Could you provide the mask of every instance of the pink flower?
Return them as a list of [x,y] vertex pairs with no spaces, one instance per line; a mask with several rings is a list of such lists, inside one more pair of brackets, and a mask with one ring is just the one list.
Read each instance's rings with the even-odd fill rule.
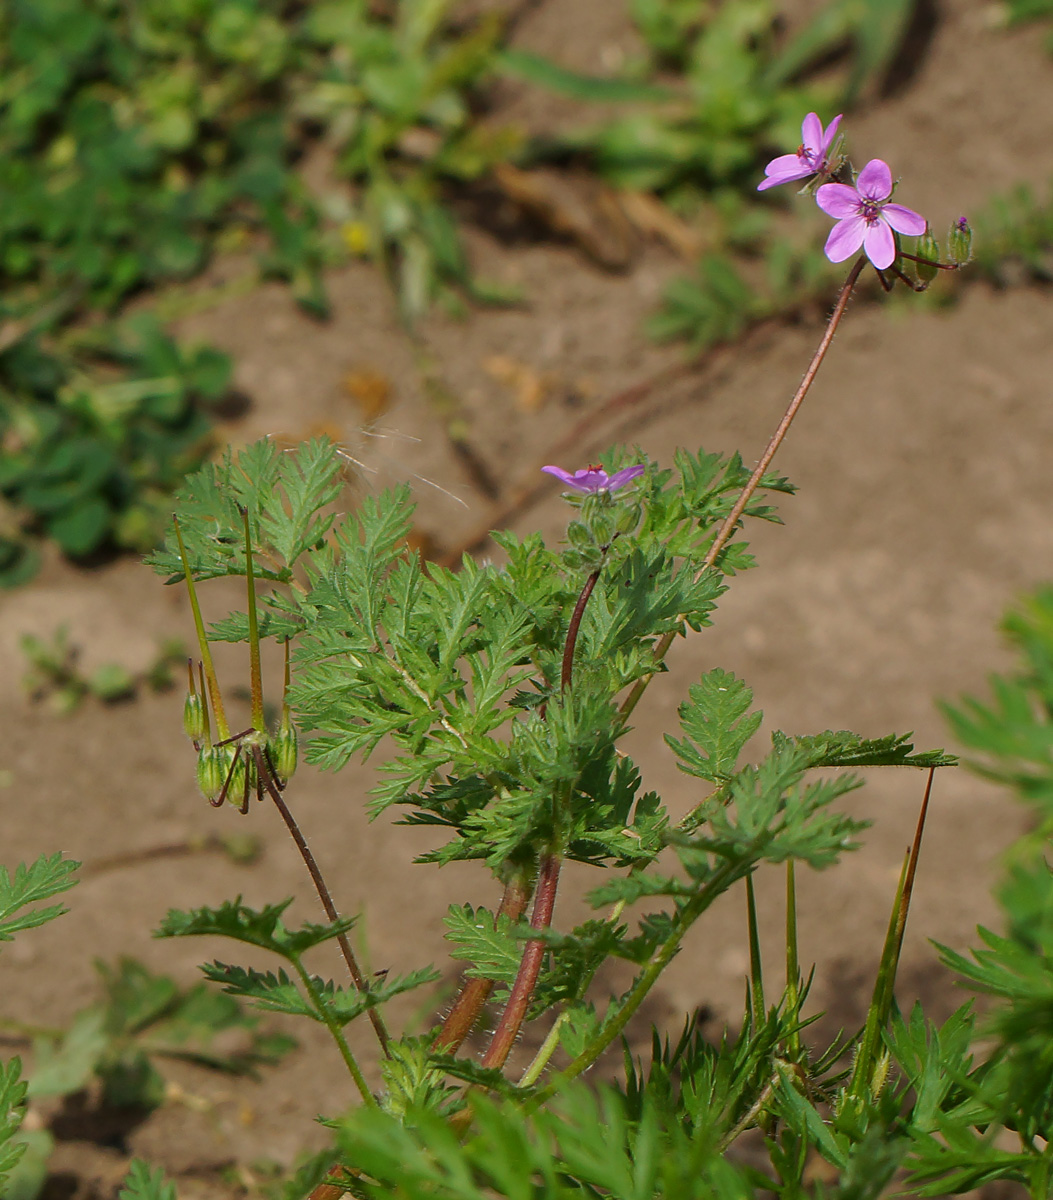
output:
[[788,182],[801,179],[825,171],[828,166],[828,155],[843,115],[835,117],[825,132],[817,114],[809,112],[802,124],[802,143],[794,154],[780,156],[768,163],[765,169],[767,178],[760,183],[757,190],[763,190]]
[[645,464],[638,464],[621,469],[610,477],[600,465],[591,465],[572,474],[558,466],[548,465],[541,468],[543,472],[549,473],[562,481],[566,487],[585,494],[593,494],[603,492],[613,493],[643,473],[645,469]]
[[822,185],[816,193],[817,204],[828,215],[837,219],[824,247],[827,257],[834,263],[843,262],[862,247],[873,265],[880,270],[890,267],[897,254],[893,230],[909,236],[919,236],[925,233],[927,223],[921,215],[901,205],[889,203],[893,186],[890,168],[883,160],[870,160],[859,173],[855,187],[834,182]]

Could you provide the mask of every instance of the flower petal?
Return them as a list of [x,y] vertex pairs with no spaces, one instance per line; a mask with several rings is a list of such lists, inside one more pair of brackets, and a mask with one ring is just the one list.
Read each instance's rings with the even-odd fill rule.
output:
[[843,114],[839,114],[831,122],[827,129],[821,145],[822,156],[825,159],[836,138],[837,131],[842,119]]
[[802,126],[802,142],[804,147],[818,153],[823,147],[823,129],[822,124],[817,114],[813,112],[805,116]]
[[763,190],[787,182],[804,178],[814,173],[810,165],[806,163],[796,154],[781,156],[769,162],[765,168],[767,178],[758,185],[758,190]]
[[862,217],[854,216],[839,221],[832,229],[825,245],[824,250],[829,260],[835,263],[842,262],[858,250],[863,243],[867,227],[866,223]]
[[622,469],[616,472],[609,480],[607,484],[607,491],[613,492],[624,486],[644,472],[645,468],[645,464],[637,464]]
[[888,203],[883,206],[882,215],[891,227],[898,232],[910,236],[921,236],[925,231],[927,224],[926,220],[917,212],[899,204]]
[[551,465],[547,465],[540,468],[543,472],[548,473],[559,479],[565,486],[579,490],[590,490],[581,486],[581,485],[571,473],[557,466]]
[[856,182],[856,186],[860,194],[867,199],[880,202],[888,199],[892,191],[892,179],[890,167],[882,160],[876,159],[869,161],[859,173]]
[[871,222],[866,228],[863,244],[866,253],[872,264],[880,270],[887,268],[892,264],[896,256],[895,240],[891,228],[880,218]]
[[848,219],[858,215],[860,206],[860,197],[855,188],[843,184],[831,183],[822,185],[816,192],[816,202],[822,211],[837,219]]

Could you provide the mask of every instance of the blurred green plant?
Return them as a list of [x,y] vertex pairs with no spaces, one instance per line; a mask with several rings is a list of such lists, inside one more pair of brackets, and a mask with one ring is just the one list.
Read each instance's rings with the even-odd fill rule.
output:
[[[758,166],[766,150],[797,144],[802,113],[850,107],[865,86],[878,86],[901,49],[918,0],[835,0],[822,8],[793,38],[782,40],[777,33],[781,7],[775,0],[735,0],[731,3],[689,3],[684,0],[631,0],[630,11],[644,44],[644,55],[621,72],[633,110],[565,135],[555,152],[587,152],[599,171],[619,187],[658,191],[677,209],[691,211],[720,188],[731,187],[749,195],[755,192]],[[545,64],[521,54],[514,62],[522,74],[581,99],[618,99],[612,91],[590,97],[586,79],[563,71],[561,80],[546,70]],[[847,49],[846,69],[821,81],[807,79],[810,69]],[[649,100],[633,83],[663,84]]]
[[[1004,3],[999,6],[1007,24],[1013,25],[1035,20],[1050,19],[1053,15],[1053,0],[1004,0]],[[1053,55],[1053,33],[1049,33],[1046,39],[1046,48]]]
[[296,1045],[287,1035],[260,1030],[258,1017],[247,1015],[234,998],[200,983],[183,990],[168,976],[154,974],[136,960],[123,958],[113,967],[97,961],[102,993],[101,1000],[79,1011],[65,1029],[43,1029],[5,1022],[8,1028],[32,1036],[35,1062],[28,1086],[29,1098],[64,1096],[82,1090],[93,1080],[100,1082],[102,1103],[113,1108],[157,1108],[165,1098],[166,1084],[157,1064],[166,1060],[189,1062],[231,1075],[254,1075],[258,1067],[276,1063]]
[[[444,1],[405,0],[385,16],[364,0],[335,0],[306,7],[283,0],[156,0],[131,7],[104,0],[44,0],[6,5],[0,16],[0,372],[0,586],[27,579],[37,568],[36,540],[43,535],[77,558],[111,546],[146,550],[154,543],[171,488],[200,462],[208,446],[207,408],[227,389],[230,363],[214,349],[181,349],[147,318],[118,323],[108,319],[132,294],[196,275],[217,247],[254,249],[263,274],[287,280],[300,303],[319,316],[327,311],[320,271],[326,259],[358,252],[376,257],[397,284],[404,315],[412,320],[447,286],[482,294],[472,283],[455,226],[439,195],[443,178],[473,179],[509,152],[516,139],[473,122],[468,91],[490,64],[502,24],[493,15],[454,30]],[[313,197],[295,160],[315,149],[352,188]],[[331,220],[328,241],[322,236],[322,209]]]
[[21,681],[23,690],[33,701],[45,701],[56,713],[72,713],[89,694],[105,704],[131,698],[142,683],[154,691],[162,691],[172,686],[174,665],[186,662],[185,647],[181,639],[167,639],[160,644],[155,658],[143,672],[137,675],[118,662],[105,662],[86,675],[78,666],[79,648],[69,642],[68,626],[61,626],[49,638],[26,634],[20,638],[20,648],[28,664]]
[[0,586],[12,586],[32,576],[39,564],[38,538],[48,536],[69,556],[80,558],[111,547],[143,551],[155,544],[158,527],[169,507],[167,497],[189,470],[198,465],[211,442],[207,406],[226,392],[230,366],[227,356],[207,347],[184,348],[165,335],[156,321],[146,315],[65,336],[58,344],[42,335],[29,335],[0,352]]
[[[23,1078],[20,1058],[0,1065],[0,1187],[11,1200],[33,1200],[45,1186],[54,1140],[46,1129],[22,1130],[27,1101],[71,1095],[97,1080],[103,1105],[151,1110],[164,1100],[167,1086],[157,1064],[165,1060],[186,1061],[229,1074],[254,1074],[259,1066],[276,1062],[296,1045],[287,1035],[260,1031],[258,1017],[246,1014],[237,1000],[199,984],[182,990],[167,976],[155,975],[135,960],[124,958],[113,968],[97,962],[103,993],[100,1001],[81,1010],[66,1028],[50,1029],[0,1017],[0,1028],[8,1035],[33,1041],[34,1066],[28,1080]],[[67,911],[61,904],[46,903],[75,885],[78,863],[54,854],[20,866],[12,873],[0,866],[0,943],[11,941],[17,933],[43,925]],[[122,1197],[160,1200],[175,1195],[164,1188],[161,1174],[152,1175],[143,1163],[133,1163]]]
[[[52,1147],[50,1134],[42,1130],[23,1131],[28,1084],[22,1077],[22,1061],[17,1057],[0,1066],[0,1185],[5,1196],[15,1195],[18,1188],[24,1196],[32,1197],[43,1183],[47,1159]],[[16,933],[43,925],[68,911],[60,904],[45,903],[76,885],[74,876],[79,864],[56,854],[41,856],[30,865],[19,864],[13,874],[5,867],[0,867],[0,943],[12,941]]]

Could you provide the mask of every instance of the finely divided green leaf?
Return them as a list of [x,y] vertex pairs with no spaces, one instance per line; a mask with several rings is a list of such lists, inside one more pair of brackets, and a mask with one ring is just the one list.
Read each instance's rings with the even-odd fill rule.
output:
[[12,877],[6,867],[0,867],[0,941],[10,941],[16,932],[42,925],[67,911],[61,904],[18,914],[19,910],[61,893],[74,886],[77,880],[72,877],[79,865],[76,861],[63,858],[61,854],[43,855],[30,865],[18,864]]

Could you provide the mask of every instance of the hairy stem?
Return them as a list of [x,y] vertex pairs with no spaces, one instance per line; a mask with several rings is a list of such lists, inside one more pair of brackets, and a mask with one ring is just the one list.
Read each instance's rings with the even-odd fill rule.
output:
[[571,616],[563,655],[561,673],[561,688],[565,690],[569,688],[572,678],[574,655],[582,618],[586,607],[598,580],[601,568],[597,567],[589,576],[580,593]]
[[[482,1066],[500,1068],[506,1060],[522,1025],[544,958],[544,943],[537,940],[527,940],[510,996],[488,1049],[482,1060]],[[551,923],[561,866],[561,857],[558,852],[548,851],[540,859],[531,925],[535,929],[547,928]],[[567,692],[572,682],[574,657],[582,619],[587,605],[599,578],[609,546],[603,548],[602,563],[591,572],[581,590],[570,618],[561,667],[561,690]]]
[[[450,1010],[433,1044],[435,1051],[453,1053],[458,1049],[471,1032],[494,985],[494,980],[483,978],[471,978],[466,980],[459,995]],[[525,911],[533,889],[533,882],[523,873],[517,873],[505,886],[497,914],[498,918],[506,915],[512,922],[518,922]]]
[[[817,374],[845,312],[849,300],[867,260],[862,254],[853,265],[839,294],[825,331],[799,387],[769,441],[754,471],[727,517],[722,524],[703,562],[703,570],[712,567],[729,540],[786,435]],[[630,715],[656,672],[651,672],[636,681],[619,710],[623,720]],[[656,667],[661,663],[676,637],[676,633],[670,632],[663,635],[655,646],[654,655]]]
[[[340,920],[340,915],[333,902],[330,892],[315,858],[299,826],[277,788],[273,786],[270,780],[266,779],[267,789],[288,829],[309,873],[327,917],[333,922]],[[342,933],[336,939],[352,979],[357,989],[363,993],[368,992],[368,986],[346,934]],[[389,1035],[382,1017],[376,1007],[368,1009],[368,1014],[384,1055],[388,1055]]]
[[340,1027],[312,979],[298,958],[290,960],[298,974],[311,1002],[336,1043],[343,1059],[366,1105],[376,1105],[376,1101],[354,1056]]
[[[527,941],[517,974],[506,1006],[489,1048],[481,1063],[484,1068],[501,1068],[506,1061],[521,1027],[544,959],[545,945],[541,940],[532,939]],[[548,929],[552,920],[561,863],[559,855],[547,852],[540,861],[534,905],[530,924],[534,930]]]

